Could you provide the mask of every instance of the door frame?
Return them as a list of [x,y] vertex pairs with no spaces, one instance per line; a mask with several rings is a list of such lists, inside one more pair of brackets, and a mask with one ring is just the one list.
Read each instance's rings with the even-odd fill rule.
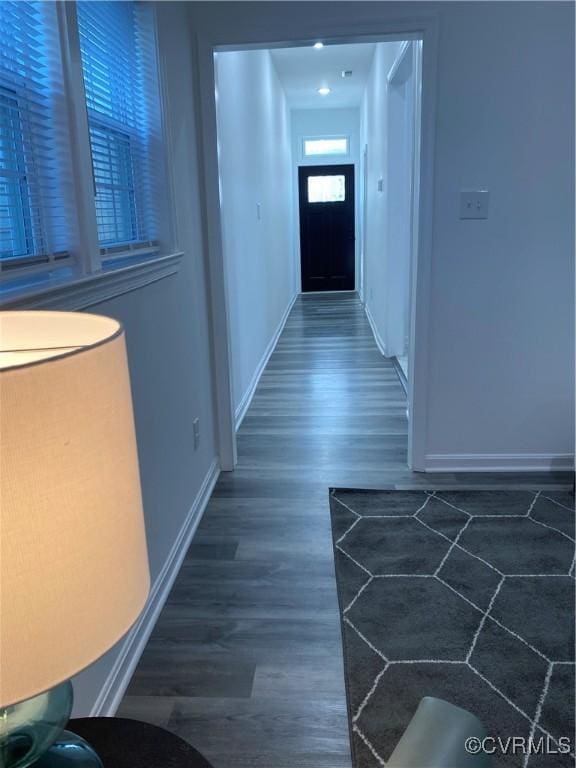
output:
[[[316,131],[312,134],[298,132],[292,139],[296,139],[297,153],[293,158],[293,200],[293,206],[292,217],[294,221],[295,232],[300,232],[298,187],[299,168],[317,164],[332,165],[349,164],[354,166],[355,206],[355,285],[360,287],[360,273],[361,269],[360,252],[360,218],[361,214],[360,183],[359,179],[361,158],[359,157],[356,142],[360,140],[360,120],[358,120],[358,135],[355,135],[353,130],[347,130],[337,134]],[[345,135],[348,140],[348,151],[346,155],[308,157],[304,155],[303,141],[308,138],[326,138],[332,135],[340,137]],[[301,265],[300,240],[299,235],[295,240],[297,285],[301,285]],[[360,292],[357,287],[355,291]]]
[[359,248],[360,246],[359,267],[359,281],[358,292],[362,304],[366,304],[364,289],[365,285],[364,281],[365,259],[367,239],[367,218],[368,196],[368,145],[364,144],[362,151],[360,165],[361,163],[360,173],[362,186],[360,200],[359,223],[361,228]]
[[[328,164],[322,163],[302,165],[297,166],[297,191],[298,234],[300,262],[300,288],[299,293],[330,293],[353,292],[357,291],[358,281],[356,259],[357,218],[356,201],[356,164],[352,162],[343,162]],[[332,290],[304,291],[304,277],[302,269],[302,260],[303,252],[302,247],[303,231],[302,208],[303,198],[301,186],[301,176],[314,169],[320,169],[324,171],[329,168],[333,174],[344,174],[348,173],[351,178],[352,196],[352,213],[354,225],[354,259],[352,276],[354,287],[340,290]],[[348,197],[350,193],[350,186],[347,182],[345,190],[345,202],[349,202]]]
[[[388,88],[401,86],[403,74],[402,70],[408,63],[413,74],[413,113],[411,134],[408,138],[410,159],[409,202],[408,224],[410,229],[409,236],[408,293],[409,311],[407,334],[408,338],[408,371],[407,384],[408,390],[409,422],[412,417],[414,379],[413,375],[415,339],[416,335],[414,305],[416,300],[415,289],[415,268],[418,258],[419,225],[418,220],[420,198],[419,193],[420,180],[419,176],[421,135],[420,95],[419,90],[422,61],[421,45],[415,45],[413,41],[407,41],[403,45],[387,77]],[[413,431],[409,429],[409,453]],[[389,127],[392,116],[390,110],[387,117]],[[389,174],[389,166],[386,173]]]
[[377,20],[369,23],[364,20],[334,20],[315,30],[303,21],[301,38],[285,40],[280,23],[274,32],[252,27],[250,31],[240,29],[233,33],[215,29],[199,30],[194,27],[191,13],[190,36],[196,43],[198,127],[201,152],[198,157],[202,184],[203,233],[211,324],[211,350],[216,426],[216,437],[220,466],[223,471],[232,471],[237,461],[236,436],[233,402],[230,350],[229,290],[225,269],[222,236],[217,135],[215,62],[214,53],[221,51],[235,51],[309,45],[320,39],[327,43],[367,43],[410,40],[422,40],[422,63],[421,136],[417,258],[415,268],[413,315],[411,325],[414,329],[414,342],[412,346],[411,387],[412,398],[408,442],[408,465],[413,470],[424,471],[427,442],[428,383],[429,365],[428,348],[432,253],[435,131],[437,94],[438,14],[431,11],[430,15]]

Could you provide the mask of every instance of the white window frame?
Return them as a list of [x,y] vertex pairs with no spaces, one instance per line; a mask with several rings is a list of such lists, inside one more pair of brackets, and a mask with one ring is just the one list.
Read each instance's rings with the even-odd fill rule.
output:
[[[12,269],[0,287],[0,308],[41,308],[82,309],[178,272],[182,254],[177,242],[174,218],[173,190],[169,159],[171,150],[166,122],[166,107],[163,96],[165,78],[156,35],[156,60],[158,68],[159,106],[161,125],[163,176],[162,229],[159,242],[127,244],[124,248],[99,245],[95,200],[95,188],[78,27],[76,3],[58,3],[58,29],[66,105],[70,130],[70,146],[75,200],[71,230],[75,233],[69,249],[76,257],[64,273],[56,263],[32,265]],[[157,32],[157,19],[155,8],[153,22]]]
[[[351,138],[350,134],[341,133],[331,135],[325,134],[301,136],[300,151],[301,158],[307,162],[314,161],[318,159],[349,158],[351,154]],[[340,153],[312,154],[306,154],[305,146],[307,141],[329,140],[333,139],[346,140],[346,153]]]

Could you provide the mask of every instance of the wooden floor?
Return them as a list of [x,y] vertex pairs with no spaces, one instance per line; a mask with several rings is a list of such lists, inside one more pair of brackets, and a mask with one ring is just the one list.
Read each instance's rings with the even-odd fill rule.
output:
[[222,475],[167,603],[146,648],[118,714],[156,722],[183,736],[213,762],[215,768],[349,768],[350,761],[339,620],[333,564],[328,497],[328,487],[507,486],[559,484],[566,476],[450,475],[416,476],[407,469],[406,399],[393,365],[379,354],[361,305],[354,294],[305,295],[297,300],[238,434],[238,468]]

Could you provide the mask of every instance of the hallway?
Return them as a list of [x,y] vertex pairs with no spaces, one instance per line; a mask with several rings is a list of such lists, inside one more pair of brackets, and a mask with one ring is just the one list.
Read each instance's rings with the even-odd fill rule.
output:
[[405,397],[392,364],[379,354],[362,307],[355,294],[300,296],[296,302],[238,434],[238,465],[235,472],[222,474],[181,571],[128,690],[119,714],[167,724],[200,750],[219,768],[344,768],[350,765],[338,608],[334,576],[328,496],[329,485],[376,486],[405,476],[407,427]]
[[[118,714],[156,722],[181,735],[213,761],[215,768],[349,768],[350,762],[339,620],[333,563],[328,494],[329,486],[364,487],[459,484],[472,481],[470,476],[416,477],[406,467],[407,429],[405,397],[393,365],[380,355],[359,299],[352,293],[299,296],[238,434],[238,465],[235,472],[222,474],[171,593],[140,662]],[[474,483],[522,483],[522,477],[474,476]],[[536,486],[546,480],[534,474],[524,481]]]

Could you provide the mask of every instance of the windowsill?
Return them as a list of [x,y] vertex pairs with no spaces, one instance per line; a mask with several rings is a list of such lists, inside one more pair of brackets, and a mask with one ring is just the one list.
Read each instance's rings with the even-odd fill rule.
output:
[[43,309],[76,310],[83,309],[148,285],[178,272],[183,253],[177,252],[173,254],[138,260],[134,263],[112,266],[108,265],[103,271],[82,277],[55,277],[36,286],[29,285],[11,290],[6,288],[0,292],[0,309]]

